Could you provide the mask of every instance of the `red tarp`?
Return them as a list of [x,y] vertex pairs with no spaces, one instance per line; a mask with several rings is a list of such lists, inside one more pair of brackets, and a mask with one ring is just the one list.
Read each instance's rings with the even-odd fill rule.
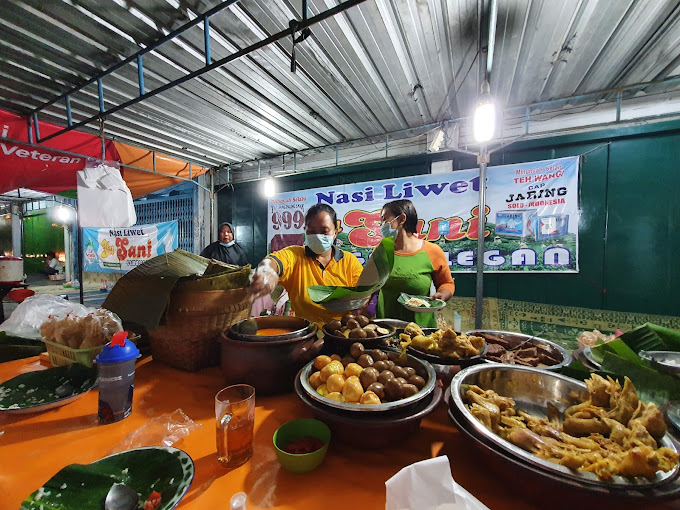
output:
[[[76,171],[84,169],[85,158],[67,155],[42,149],[36,149],[15,143],[2,141],[0,145],[0,194],[18,188],[26,188],[55,194],[59,192],[76,188]],[[73,130],[48,141],[44,145],[57,149],[101,159],[101,140],[93,135]],[[26,118],[0,109],[0,134],[6,138],[28,142],[28,131]],[[119,156],[114,143],[108,139],[105,143],[106,155],[105,159],[112,161],[119,161]],[[41,138],[63,129],[58,126],[44,122],[39,123]]]
[[[76,188],[76,171],[84,169],[86,158],[62,154],[44,149],[37,149],[16,143],[0,141],[0,194],[20,187],[54,194]],[[189,169],[188,163],[156,153],[156,173],[121,168],[121,172],[134,198],[139,197],[182,181],[167,176],[195,177],[204,173],[206,169],[196,165]],[[42,145],[98,159],[102,159],[100,138],[93,135],[73,130],[47,141]],[[105,140],[105,159],[150,170],[154,168],[151,151],[108,140]],[[0,109],[0,137],[23,141],[28,141],[28,130],[26,118]],[[63,128],[50,123],[39,121],[40,137],[45,137]]]

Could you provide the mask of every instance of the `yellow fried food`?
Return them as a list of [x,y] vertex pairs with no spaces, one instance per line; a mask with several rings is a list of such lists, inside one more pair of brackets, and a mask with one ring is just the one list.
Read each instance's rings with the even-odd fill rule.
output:
[[499,395],[491,390],[484,390],[476,386],[470,386],[465,395],[466,406],[472,415],[490,430],[506,440],[542,458],[569,468],[593,473],[603,480],[611,480],[614,476],[655,478],[657,471],[670,472],[678,463],[678,454],[666,447],[658,448],[658,441],[667,433],[662,414],[654,404],[642,404],[631,381],[627,377],[623,387],[616,381],[593,375],[586,383],[589,394],[588,399],[565,409],[564,422],[533,416],[515,408],[514,400]]
[[343,374],[344,368],[341,362],[333,360],[322,368],[320,372],[320,377],[321,381],[325,383],[328,379],[330,375],[337,374]]
[[328,377],[326,384],[329,392],[342,392],[343,388],[345,384],[345,377],[340,374],[333,374]]
[[448,358],[455,359],[466,358],[478,355],[482,352],[486,341],[483,338],[475,336],[468,336],[464,334],[457,335],[454,330],[450,328],[435,331],[429,335],[425,335],[421,328],[416,323],[409,323],[404,330],[404,333],[400,334],[400,344],[403,353],[409,345],[418,350]]

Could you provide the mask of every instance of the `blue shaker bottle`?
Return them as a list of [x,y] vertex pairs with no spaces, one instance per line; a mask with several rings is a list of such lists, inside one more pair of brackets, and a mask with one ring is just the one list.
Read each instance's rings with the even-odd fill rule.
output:
[[128,340],[128,334],[125,330],[114,334],[111,341],[106,345],[97,357],[99,398],[98,405],[98,417],[100,425],[119,421],[127,417],[131,413],[134,385],[135,363],[140,353],[135,344]]

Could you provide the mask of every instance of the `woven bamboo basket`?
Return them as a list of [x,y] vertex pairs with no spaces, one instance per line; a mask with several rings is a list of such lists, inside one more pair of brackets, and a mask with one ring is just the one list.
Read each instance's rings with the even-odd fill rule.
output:
[[178,290],[173,291],[167,311],[165,324],[149,332],[151,350],[154,359],[180,369],[188,371],[196,371],[206,367],[218,365],[220,358],[218,335],[233,324],[248,317],[250,309],[249,295],[246,288],[231,290],[189,291]]

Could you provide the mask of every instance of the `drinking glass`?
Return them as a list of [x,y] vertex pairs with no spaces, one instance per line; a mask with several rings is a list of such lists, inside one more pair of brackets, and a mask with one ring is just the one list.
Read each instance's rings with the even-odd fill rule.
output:
[[248,461],[252,455],[255,403],[255,390],[251,385],[239,384],[224,388],[215,395],[216,437],[218,459],[221,464],[227,467],[237,467]]

